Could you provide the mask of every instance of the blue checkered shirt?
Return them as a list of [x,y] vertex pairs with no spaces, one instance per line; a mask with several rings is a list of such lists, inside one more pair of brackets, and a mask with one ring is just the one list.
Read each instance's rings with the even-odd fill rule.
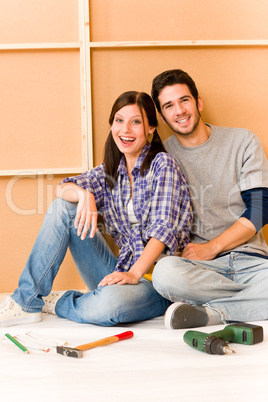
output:
[[162,152],[157,154],[151,164],[150,168],[141,177],[140,168],[151,144],[146,144],[139,156],[132,171],[133,183],[132,195],[134,212],[139,224],[131,225],[127,213],[127,206],[131,196],[131,188],[124,157],[120,161],[115,187],[111,190],[105,179],[106,178],[104,163],[76,177],[67,178],[62,182],[72,182],[94,194],[98,212],[102,215],[107,230],[119,248],[119,255],[115,270],[123,272],[128,271],[141,255],[147,243],[152,237],[157,239],[166,245],[163,254],[174,255],[177,249],[182,250],[189,241],[190,226],[192,222],[192,212],[188,187],[185,178],[178,165],[171,155]]

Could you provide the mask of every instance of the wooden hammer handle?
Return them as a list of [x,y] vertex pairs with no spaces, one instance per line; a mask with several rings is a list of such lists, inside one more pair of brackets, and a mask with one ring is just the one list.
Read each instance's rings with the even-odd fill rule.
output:
[[77,346],[76,349],[82,350],[85,351],[99,346],[103,346],[117,342],[121,340],[132,338],[134,334],[132,331],[126,331],[126,332],[113,336],[112,336],[95,341],[90,343]]

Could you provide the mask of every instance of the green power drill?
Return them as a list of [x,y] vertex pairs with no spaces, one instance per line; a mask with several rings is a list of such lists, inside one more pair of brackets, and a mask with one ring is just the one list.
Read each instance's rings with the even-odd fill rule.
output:
[[263,329],[261,326],[244,323],[236,323],[228,325],[222,330],[214,332],[209,334],[191,330],[186,332],[183,339],[188,345],[200,351],[210,354],[215,354],[222,355],[228,353],[234,353],[234,350],[230,349],[227,342],[231,342],[240,344],[251,345],[262,342],[263,340]]

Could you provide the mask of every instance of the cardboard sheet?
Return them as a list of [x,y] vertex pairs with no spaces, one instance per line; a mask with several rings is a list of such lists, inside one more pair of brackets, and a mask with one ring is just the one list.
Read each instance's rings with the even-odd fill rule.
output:
[[[107,402],[116,401],[179,401],[183,402],[196,401],[226,402],[232,399],[239,401],[267,400],[268,392],[267,386],[268,370],[268,321],[254,323],[264,327],[264,342],[251,346],[232,344],[235,354],[222,356],[210,355],[194,350],[183,341],[184,330],[167,330],[164,326],[163,317],[130,325],[122,325],[114,327],[102,327],[86,324],[79,324],[43,313],[43,319],[41,323],[24,326],[17,326],[0,329],[0,388],[1,400],[8,402],[23,401],[54,402],[84,400]],[[24,353],[3,335],[7,332],[11,334],[24,336],[29,331],[39,339],[65,341],[72,347],[117,334],[129,330],[134,332],[133,338],[84,352],[83,358],[77,359],[58,355],[52,344],[50,351],[46,353],[42,351],[29,348],[30,354]],[[222,329],[224,324],[197,329],[207,333]]]

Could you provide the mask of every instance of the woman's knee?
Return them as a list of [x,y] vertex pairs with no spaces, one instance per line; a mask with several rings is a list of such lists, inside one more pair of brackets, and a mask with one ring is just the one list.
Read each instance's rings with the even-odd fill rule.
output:
[[75,210],[76,212],[76,203],[73,203],[65,200],[61,198],[56,198],[51,204],[48,210],[48,213],[59,214],[68,212],[67,213],[74,215],[73,214]]
[[64,200],[60,198],[56,198],[52,203],[47,211],[45,219],[57,225],[61,225],[62,221],[63,223],[64,221],[65,225],[70,223],[74,218],[76,214],[76,211],[77,207],[75,203],[72,203]]

